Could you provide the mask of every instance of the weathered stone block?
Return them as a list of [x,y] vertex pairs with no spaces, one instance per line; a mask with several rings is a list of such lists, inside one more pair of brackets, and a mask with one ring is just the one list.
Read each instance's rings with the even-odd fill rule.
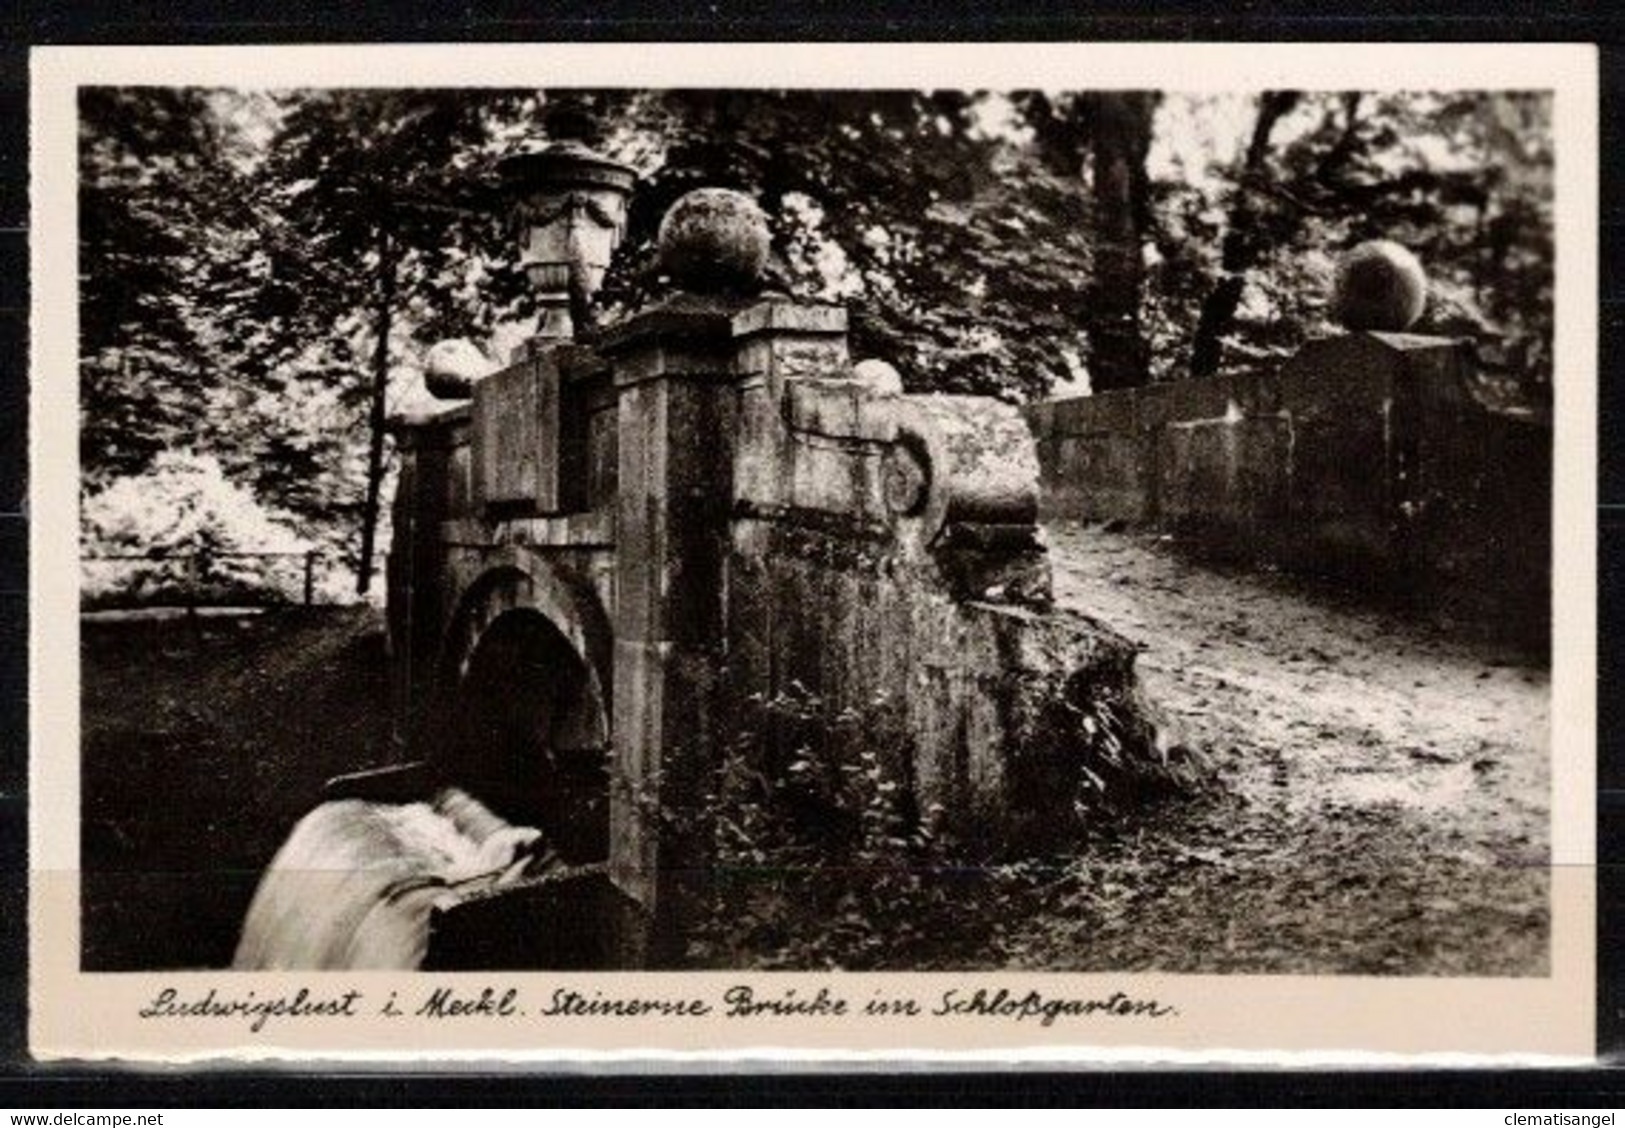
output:
[[471,445],[465,444],[451,450],[445,483],[446,487],[446,509],[449,514],[463,515],[475,511],[473,454]]
[[734,370],[740,378],[765,380],[775,398],[782,396],[786,380],[796,377],[831,379],[849,376],[849,357],[845,331],[847,318],[843,308],[765,299],[736,312],[730,326],[735,348]]
[[611,788],[609,865],[617,884],[642,904],[653,904],[658,855],[658,831],[661,796],[660,753],[665,721],[665,674],[672,648],[670,644],[617,637],[614,648],[613,720],[615,756]]
[[1114,431],[1127,431],[1133,428],[1137,398],[1135,392],[1116,391],[1066,400],[1056,405],[1056,426],[1063,435],[1083,435]]
[[742,340],[734,367],[737,374],[746,377],[760,376],[766,379],[777,395],[782,393],[785,382],[794,378],[831,379],[843,377],[847,366],[847,351],[844,337],[816,336],[808,334],[777,334],[764,333]]
[[1166,424],[1239,417],[1245,414],[1235,377],[1217,376],[1212,378],[1187,380],[1168,384],[1163,395]]
[[815,437],[794,437],[790,444],[790,476],[788,504],[797,509],[818,511],[884,526],[888,516],[885,491],[883,449],[877,445],[841,444]]
[[785,389],[786,412],[791,430],[809,434],[872,443],[891,443],[896,439],[896,421],[885,400],[874,396],[863,385],[850,381],[807,379],[795,379],[787,382]]
[[1144,441],[1133,431],[1125,434],[1104,432],[1061,438],[1041,454],[1047,466],[1044,499],[1049,514],[1093,521],[1115,520],[1138,521],[1150,519],[1149,470]]
[[731,361],[730,339],[732,318],[744,306],[740,300],[691,294],[676,294],[647,307],[627,320],[607,328],[599,337],[598,347],[603,357],[616,367],[616,383],[635,382],[651,370],[678,371],[691,366],[673,364],[661,365],[636,359],[632,354],[639,352],[656,352],[680,357],[698,352],[705,356],[702,368],[710,370],[719,354]]
[[732,496],[735,501],[758,511],[784,504],[788,493],[786,468],[789,462],[788,439],[779,405],[771,395],[765,381],[751,381],[739,385],[737,395],[738,434],[735,452]]
[[847,329],[847,314],[843,307],[779,300],[768,300],[754,303],[733,316],[730,329],[732,336],[742,341],[761,334],[822,335],[844,336]]
[[545,513],[558,508],[558,468],[560,405],[558,370],[546,353],[494,374],[473,388],[473,453],[476,502],[480,505],[528,506]]
[[1163,433],[1159,449],[1160,515],[1169,527],[1197,537],[1217,549],[1246,556],[1258,550],[1278,530],[1287,513],[1292,440],[1288,422],[1275,418],[1197,421],[1170,425]]
[[1037,519],[1039,469],[1035,444],[1019,409],[984,397],[943,395],[904,396],[895,401],[899,432],[922,442],[928,458],[932,493],[939,499],[932,537],[944,522],[1030,523]]
[[586,420],[586,475],[585,506],[590,509],[611,506],[616,496],[619,467],[619,449],[618,412],[613,404],[606,409],[593,411]]
[[1362,413],[1301,415],[1294,419],[1293,487],[1288,524],[1279,533],[1295,557],[1314,559],[1339,570],[1362,570],[1381,576],[1397,565],[1395,536],[1399,514],[1392,461],[1392,400],[1385,397]]

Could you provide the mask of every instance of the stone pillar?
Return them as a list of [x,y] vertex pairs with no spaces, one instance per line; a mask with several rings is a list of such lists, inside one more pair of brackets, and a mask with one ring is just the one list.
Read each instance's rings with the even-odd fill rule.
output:
[[[613,368],[618,417],[616,642],[613,705],[617,783],[611,799],[611,869],[618,884],[651,914],[654,926],[647,961],[657,965],[679,955],[683,929],[711,871],[704,798],[725,743],[735,735],[718,724],[727,694],[729,565],[741,429],[740,363],[759,382],[789,363],[796,349],[760,343],[783,332],[826,358],[828,338],[845,330],[824,312],[807,324],[785,313],[788,303],[755,301],[768,244],[765,218],[747,197],[703,189],[677,202],[661,227],[661,266],[681,291],[606,332],[599,347]],[[756,465],[750,472],[771,476],[774,468]]]
[[[730,716],[752,716],[751,697],[772,694],[793,678],[817,693],[822,688],[806,668],[819,666],[818,646],[806,624],[824,611],[811,609],[788,630],[785,619],[775,613],[775,603],[784,598],[817,601],[817,596],[785,585],[768,564],[778,547],[773,541],[782,517],[797,505],[797,460],[787,422],[786,384],[799,376],[824,381],[849,369],[845,309],[779,300],[763,300],[739,312],[733,320],[737,378],[738,430],[732,490],[735,505],[730,564],[728,677],[723,697]],[[834,483],[837,490],[850,489],[852,481],[843,475]],[[793,664],[784,658],[791,651],[798,656]]]
[[1441,422],[1445,418],[1476,413],[1470,391],[1470,352],[1461,341],[1398,332],[1357,332],[1308,342],[1281,370],[1279,404],[1293,426],[1286,514],[1277,535],[1282,553],[1292,561],[1380,581],[1406,598],[1420,591],[1425,578],[1418,555],[1433,517],[1457,504],[1453,490],[1439,495],[1425,480],[1462,463],[1458,459],[1427,459],[1428,434],[1446,435],[1457,428]]
[[762,300],[740,311],[733,319],[732,331],[737,351],[738,395],[740,419],[739,451],[735,467],[734,496],[747,501],[749,510],[771,509],[788,503],[790,469],[784,447],[787,438],[782,415],[786,381],[794,377],[827,377],[848,369],[847,320],[844,308],[812,305],[781,300]]
[[696,876],[705,870],[705,854],[695,819],[719,738],[712,730],[715,693],[725,649],[724,601],[735,426],[731,317],[744,302],[737,297],[684,293],[659,303],[606,333],[600,348],[612,365],[617,399],[618,451],[616,533],[617,551],[613,720],[617,780],[611,798],[611,869],[618,884],[654,916],[649,962],[660,964],[674,957]]
[[728,310],[716,302],[679,298],[637,316],[611,334],[603,348],[613,363],[618,404],[617,542],[613,722],[617,778],[611,801],[611,866],[619,885],[655,915],[653,962],[662,962],[671,952],[687,895],[683,875],[702,861],[693,820],[717,738],[710,730],[713,694],[724,649],[724,576],[734,428]]

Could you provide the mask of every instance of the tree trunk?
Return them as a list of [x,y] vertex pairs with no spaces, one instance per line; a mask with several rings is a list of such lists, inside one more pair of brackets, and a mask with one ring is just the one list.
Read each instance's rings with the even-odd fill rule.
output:
[[1223,359],[1223,338],[1230,330],[1245,287],[1245,273],[1258,262],[1265,245],[1257,230],[1258,216],[1254,207],[1254,182],[1262,175],[1271,133],[1278,121],[1296,105],[1301,94],[1291,91],[1269,91],[1261,95],[1256,122],[1244,160],[1222,250],[1222,276],[1202,305],[1192,347],[1190,373],[1194,378],[1216,375]]
[[378,233],[379,272],[376,317],[376,341],[369,418],[369,444],[366,487],[357,582],[357,593],[364,596],[370,589],[384,470],[384,447],[387,387],[389,367],[389,341],[396,284],[396,268],[393,233],[386,221],[380,225]]
[[1143,385],[1149,378],[1149,354],[1141,331],[1140,312],[1144,269],[1143,248],[1149,209],[1146,161],[1152,138],[1152,121],[1157,95],[1133,91],[1089,94],[1093,150],[1094,279],[1090,288],[1089,324],[1091,389],[1097,392]]

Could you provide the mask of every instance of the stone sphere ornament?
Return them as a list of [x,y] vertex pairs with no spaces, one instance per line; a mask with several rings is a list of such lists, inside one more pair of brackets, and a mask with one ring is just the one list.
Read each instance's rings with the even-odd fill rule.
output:
[[900,375],[894,366],[884,360],[871,358],[858,362],[852,370],[852,378],[867,389],[872,394],[879,396],[895,396],[903,394],[904,389]]
[[757,289],[768,261],[770,238],[767,216],[751,197],[731,189],[705,188],[686,193],[666,212],[659,229],[657,242],[661,267],[678,287],[701,294]]
[[464,338],[440,340],[430,348],[424,358],[424,377],[427,390],[438,399],[465,399],[471,397],[473,386],[493,372],[496,367],[476,345]]
[[1351,331],[1402,332],[1415,324],[1422,315],[1427,302],[1427,279],[1422,266],[1414,253],[1389,239],[1363,242],[1347,251],[1339,261],[1332,289],[1331,312],[1337,321]]

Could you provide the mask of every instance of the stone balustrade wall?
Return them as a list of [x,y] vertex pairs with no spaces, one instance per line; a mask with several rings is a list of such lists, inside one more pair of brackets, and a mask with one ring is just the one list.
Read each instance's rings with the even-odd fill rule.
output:
[[1184,545],[1226,558],[1330,575],[1428,615],[1540,643],[1550,628],[1552,425],[1536,413],[1494,403],[1474,375],[1470,350],[1455,341],[1399,333],[1354,333],[1312,342],[1279,369],[1172,383],[1036,405],[1027,411],[1042,462],[1045,518],[1108,521],[1167,532]]

